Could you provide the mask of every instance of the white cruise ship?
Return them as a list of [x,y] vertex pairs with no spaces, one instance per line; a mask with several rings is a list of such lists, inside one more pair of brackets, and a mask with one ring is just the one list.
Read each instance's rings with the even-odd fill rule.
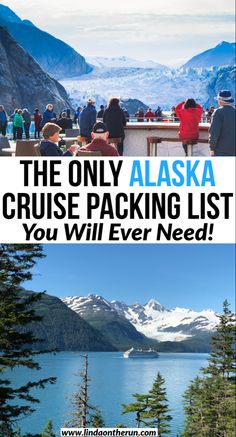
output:
[[124,358],[158,358],[159,356],[158,352],[152,349],[147,350],[131,348],[123,354]]

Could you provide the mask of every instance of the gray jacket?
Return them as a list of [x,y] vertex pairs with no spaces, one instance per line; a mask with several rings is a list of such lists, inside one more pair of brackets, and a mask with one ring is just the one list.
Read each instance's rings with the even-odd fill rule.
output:
[[235,156],[235,121],[236,111],[234,107],[230,105],[225,105],[227,106],[222,106],[215,110],[212,116],[211,123],[209,131],[209,137],[210,149],[215,152],[215,155],[220,156]]

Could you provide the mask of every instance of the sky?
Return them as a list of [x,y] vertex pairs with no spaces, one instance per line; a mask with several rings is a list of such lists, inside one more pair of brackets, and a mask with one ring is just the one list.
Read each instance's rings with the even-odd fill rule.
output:
[[155,299],[169,309],[179,306],[196,310],[200,310],[209,308],[221,312],[223,300],[227,299],[234,306],[235,274],[235,252],[234,245],[215,244],[211,245],[171,245],[115,245],[109,244],[73,245],[44,245],[44,251],[47,256],[38,262],[35,268],[32,282],[26,283],[26,287],[35,291],[46,291],[50,294],[60,297],[71,296],[86,296],[91,293],[100,295],[109,300],[120,300],[129,304],[136,303],[144,304],[151,299]]
[[89,2],[74,0],[30,0],[30,7],[28,2],[24,0],[3,0],[1,3],[9,7],[23,19],[29,19],[37,26],[68,43],[84,56],[101,56],[108,57],[125,56],[142,60],[152,60],[170,66],[180,66],[193,56],[218,44],[223,40],[233,42],[235,38],[235,27],[234,23],[235,9],[234,0],[168,0],[168,2],[153,0],[146,2],[142,0],[120,0],[116,2],[109,0],[89,0]]

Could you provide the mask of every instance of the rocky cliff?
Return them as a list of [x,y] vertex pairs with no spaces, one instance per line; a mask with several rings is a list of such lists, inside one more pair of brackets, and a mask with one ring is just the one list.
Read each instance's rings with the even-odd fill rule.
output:
[[33,23],[28,20],[21,20],[11,9],[4,5],[0,5],[0,25],[5,26],[9,32],[21,45],[40,65],[43,69],[45,71],[57,79],[82,75],[91,71],[91,67],[86,63],[85,58],[78,53],[69,45],[36,27]]
[[7,112],[12,112],[15,107],[21,108],[26,107],[31,111],[38,106],[42,111],[46,104],[50,102],[54,104],[56,113],[64,108],[70,106],[67,94],[63,86],[44,72],[37,62],[16,42],[8,32],[6,28],[0,26],[0,104],[3,104]]

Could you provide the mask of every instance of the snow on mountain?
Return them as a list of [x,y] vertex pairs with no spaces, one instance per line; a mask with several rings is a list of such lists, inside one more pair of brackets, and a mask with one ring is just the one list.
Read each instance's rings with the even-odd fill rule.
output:
[[158,104],[164,110],[169,110],[172,106],[189,97],[194,97],[204,108],[216,104],[215,97],[221,89],[229,89],[235,97],[235,43],[230,43],[223,41],[215,47],[197,55],[191,59],[180,68],[172,69],[152,61],[138,61],[124,56],[111,58],[97,57],[88,58],[88,62],[93,65],[93,71],[72,80],[62,80],[62,84],[68,92],[74,104],[84,105],[89,97],[95,98],[97,106],[107,103],[111,96],[118,96],[124,99],[137,99],[156,110]]
[[87,56],[86,61],[94,67],[101,68],[150,68],[163,69],[167,70],[170,68],[156,62],[150,60],[148,61],[134,60],[136,59],[129,58],[125,56],[120,56],[122,57],[114,57],[110,58],[106,57],[88,57]]
[[100,296],[98,295],[90,294],[86,297],[78,296],[72,297],[67,297],[61,300],[66,304],[66,305],[76,312],[82,316],[83,316],[89,311],[97,312],[102,311],[114,311],[111,305],[107,300]]
[[120,316],[125,318],[140,332],[146,336],[161,341],[180,341],[201,333],[214,331],[218,322],[216,314],[210,309],[198,312],[191,309],[177,307],[171,310],[166,308],[157,301],[152,299],[144,305],[138,304],[127,305],[126,303],[117,301],[110,302],[100,296],[91,294],[86,297],[67,297],[62,300],[72,309],[82,316],[92,312],[115,311]]
[[203,67],[204,68],[208,68],[214,66],[222,66],[235,65],[235,43],[231,43],[223,41],[215,47],[205,51],[191,58],[188,62],[183,65],[184,68],[188,67],[195,68]]
[[111,96],[117,96],[123,99],[128,99],[133,98],[138,99],[148,106],[155,110],[159,104],[163,110],[168,110],[174,105],[182,101],[188,97],[194,97],[202,106],[216,105],[215,97],[218,93],[219,89],[217,84],[220,83],[221,89],[229,89],[235,97],[235,77],[234,66],[229,67],[214,67],[206,69],[200,68],[160,69],[156,68],[136,68],[132,67],[126,68],[122,67],[118,68],[95,68],[91,73],[77,77],[76,79],[67,79],[60,81],[68,93],[74,105],[84,105],[89,97],[95,98],[97,107],[102,104],[106,104]]

